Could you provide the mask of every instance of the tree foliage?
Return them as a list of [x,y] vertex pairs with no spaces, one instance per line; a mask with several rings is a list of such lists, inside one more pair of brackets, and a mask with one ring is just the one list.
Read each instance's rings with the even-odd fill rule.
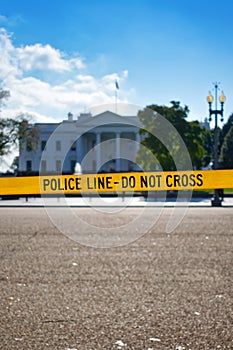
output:
[[21,114],[14,119],[12,118],[0,118],[0,156],[7,155],[12,151],[12,147],[17,146],[22,147],[24,141],[27,140],[28,145],[32,150],[36,149],[38,143],[39,133],[39,129],[34,126],[30,125],[30,116],[26,114]]
[[4,100],[5,99],[6,99],[10,96],[10,92],[7,90],[0,89],[0,104],[2,104]]
[[11,119],[7,118],[9,119],[0,119],[0,156],[6,155],[10,152],[12,145],[16,144],[18,140],[18,124],[16,120]]
[[[189,111],[187,106],[182,107],[179,102],[173,101],[171,103],[171,107],[155,105],[151,105],[139,112],[138,116],[142,124],[142,128],[140,132],[142,136],[141,146],[137,156],[137,162],[146,170],[153,170],[157,169],[170,170],[176,170],[174,159],[178,160],[179,168],[185,168],[184,149],[181,141],[183,141],[186,146],[194,168],[198,169],[202,166],[203,158],[205,154],[204,144],[206,136],[205,130],[200,127],[197,121],[188,122],[186,119]],[[163,121],[161,117],[162,116],[166,119]],[[172,130],[171,124],[174,128]]]
[[[12,147],[16,146],[16,145],[21,147],[25,139],[27,139],[27,141],[31,146],[32,150],[36,147],[39,134],[38,129],[30,124],[31,116],[27,114],[23,113],[14,118],[0,118],[0,157],[8,154],[12,151]],[[0,104],[3,104],[4,100],[8,98],[10,95],[9,91],[0,89]]]
[[225,137],[223,142],[219,159],[219,167],[225,169],[233,169],[233,124],[228,131]]
[[224,142],[224,140],[231,127],[233,126],[233,114],[231,114],[227,121],[223,126],[224,127],[220,130],[219,137],[219,145],[220,153]]
[[203,139],[204,154],[202,159],[202,163],[203,167],[205,167],[209,165],[213,159],[214,141],[214,132],[213,130],[209,130],[203,129]]

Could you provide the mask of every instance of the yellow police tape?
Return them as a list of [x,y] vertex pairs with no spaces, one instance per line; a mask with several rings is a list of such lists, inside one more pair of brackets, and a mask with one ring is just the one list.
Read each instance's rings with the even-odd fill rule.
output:
[[72,194],[91,193],[130,192],[169,190],[196,190],[233,188],[233,170],[208,170],[206,171],[187,171],[165,172],[142,172],[120,173],[96,174],[68,175],[44,176],[7,177],[0,178],[0,196],[7,195],[27,195],[50,194]]

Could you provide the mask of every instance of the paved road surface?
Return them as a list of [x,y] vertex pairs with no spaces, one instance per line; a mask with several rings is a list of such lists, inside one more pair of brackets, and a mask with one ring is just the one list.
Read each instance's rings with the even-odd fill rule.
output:
[[[18,349],[27,350],[33,349],[66,350],[70,349],[87,350],[105,349],[166,350],[202,350],[232,349],[233,281],[233,209],[229,207],[223,208],[189,208],[185,217],[174,233],[169,235],[164,233],[165,227],[173,209],[165,208],[153,227],[137,241],[123,247],[100,249],[83,246],[61,234],[51,222],[43,208],[2,208],[0,210],[0,255],[1,259],[0,276],[0,350]],[[98,211],[85,208],[73,208],[96,224],[103,224],[103,218]],[[140,208],[131,208],[115,215],[119,221],[119,225],[130,217],[136,216]],[[147,209],[146,215],[154,217],[154,209]],[[107,214],[104,223],[108,224]]]

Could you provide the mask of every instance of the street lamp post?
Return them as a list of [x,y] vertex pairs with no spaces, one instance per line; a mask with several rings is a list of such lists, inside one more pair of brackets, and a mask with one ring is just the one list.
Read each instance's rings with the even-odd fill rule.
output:
[[[217,170],[218,168],[218,115],[222,116],[221,117],[221,123],[223,120],[224,103],[226,100],[226,98],[223,91],[219,97],[219,101],[221,106],[221,109],[217,109],[218,99],[217,100],[218,94],[218,82],[214,83],[215,91],[215,109],[212,109],[212,104],[214,100],[214,98],[210,91],[207,97],[207,101],[209,104],[209,121],[213,120],[212,119],[212,115],[216,116],[215,117],[214,138],[214,169]],[[221,200],[219,194],[219,189],[215,189],[214,191],[214,195],[211,201],[212,206],[221,206],[222,202],[222,198]]]

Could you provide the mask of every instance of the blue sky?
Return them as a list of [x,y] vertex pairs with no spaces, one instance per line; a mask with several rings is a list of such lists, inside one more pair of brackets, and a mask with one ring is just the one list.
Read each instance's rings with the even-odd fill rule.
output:
[[233,23],[232,18],[233,4],[231,0],[214,1],[199,0],[76,0],[44,1],[11,0],[0,3],[0,81],[3,88],[8,88],[11,92],[11,97],[4,109],[4,113],[28,112],[34,114],[37,121],[62,120],[69,111],[76,114],[97,104],[114,103],[115,79],[119,82],[118,100],[142,106],[154,103],[168,105],[171,100],[177,100],[190,108],[190,119],[203,120],[208,114],[206,96],[213,87],[212,83],[218,80],[226,95],[225,114],[226,120],[233,111]]

